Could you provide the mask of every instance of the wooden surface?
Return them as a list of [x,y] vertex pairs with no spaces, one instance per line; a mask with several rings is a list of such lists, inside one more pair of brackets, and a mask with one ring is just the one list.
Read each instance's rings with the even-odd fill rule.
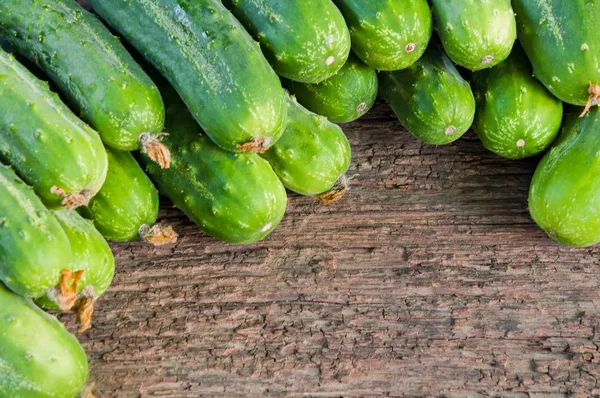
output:
[[[279,227],[266,241],[248,246],[227,245],[204,236],[178,212],[165,203],[160,218],[172,222],[181,236],[176,246],[154,249],[140,242],[114,244],[118,270],[112,287],[98,304],[93,329],[80,336],[90,360],[95,397],[359,397],[378,396],[503,397],[584,397],[600,394],[600,308],[600,248],[569,249],[552,242],[529,218],[526,201],[529,182],[537,161],[505,161],[484,150],[472,133],[446,148],[421,145],[401,128],[386,106],[380,103],[361,121],[344,127],[355,150],[350,174],[358,174],[349,193],[336,206],[322,207],[314,199],[291,196],[287,215]],[[71,315],[60,316],[75,330]]]

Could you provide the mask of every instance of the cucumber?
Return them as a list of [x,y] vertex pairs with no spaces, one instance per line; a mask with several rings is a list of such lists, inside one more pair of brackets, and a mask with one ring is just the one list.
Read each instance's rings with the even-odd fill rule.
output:
[[14,57],[0,49],[0,140],[0,158],[3,162],[11,164],[24,181],[33,186],[37,193],[48,206],[73,208],[85,204],[102,187],[107,171],[107,156],[98,134],[75,116],[45,84],[36,78],[14,59]]
[[175,88],[207,135],[218,145],[227,150],[235,152],[262,152],[278,140],[284,130],[287,118],[285,100],[280,81],[257,45],[231,13],[217,0],[182,1],[178,0],[144,0],[134,1],[112,0],[89,0],[90,4],[113,28],[121,33]]
[[432,0],[432,10],[435,18],[437,30],[446,53],[453,62],[470,70],[475,71],[494,66],[505,60],[509,55],[516,39],[516,21],[510,0]]
[[156,245],[175,242],[177,235],[170,227],[160,224],[153,226],[158,216],[159,206],[159,199],[157,190],[132,155],[128,152],[106,148],[109,166],[106,180],[102,188],[96,196],[90,200],[88,206],[79,208],[80,214],[93,221],[95,226],[105,238],[115,241],[127,241],[140,237]]
[[82,390],[86,381],[88,369],[88,362],[84,351],[75,337],[67,331],[57,319],[45,313],[30,301],[10,291],[0,283],[0,396],[14,398],[49,398],[54,397],[73,398]]
[[100,133],[102,139],[107,145],[122,150],[148,149],[153,155],[158,144],[156,135],[162,131],[164,120],[164,107],[158,89],[120,43],[98,19],[78,5],[74,0],[6,0],[2,2],[3,11],[0,15],[0,35],[4,35],[21,54],[37,64],[60,89],[84,120]]
[[350,35],[343,16],[331,0],[225,0],[224,3],[253,36],[260,42],[263,52],[273,68],[279,75],[295,81],[306,83],[318,83],[334,75],[345,63],[350,51],[351,44]]
[[578,108],[576,112],[565,115],[564,129],[555,146],[547,153],[539,164],[533,176],[529,193],[529,208],[532,218],[551,238],[570,246],[589,246],[600,242],[600,178],[600,164],[597,160],[600,147],[598,136],[600,132],[600,113],[597,107],[581,118],[578,117],[582,109]]
[[351,54],[346,63],[336,75],[318,84],[307,84],[290,81],[285,84],[290,93],[294,95],[299,103],[311,111],[326,117],[331,121],[337,123],[345,123],[353,121],[359,118],[369,111],[376,99],[378,90],[378,83],[376,71],[362,62],[356,55]]
[[285,186],[290,190],[305,196],[316,196],[326,204],[334,202],[342,196],[345,190],[347,179],[345,175],[350,165],[351,151],[349,142],[340,127],[309,111],[296,102],[294,98],[288,98],[288,125],[282,137],[275,145],[262,155],[271,165]]
[[562,102],[555,97],[536,79],[532,75],[532,68],[520,45],[516,45],[507,60],[493,68],[474,72],[472,79],[472,84],[477,106],[476,114],[473,127],[485,147],[499,155],[507,158],[518,159],[536,155],[546,150],[552,143],[560,130],[563,112]]
[[24,296],[36,298],[44,295],[60,283],[62,270],[67,268],[72,259],[72,253],[69,241],[59,222],[42,203],[31,188],[24,183],[14,172],[11,168],[0,164],[0,280],[6,284],[12,290]]
[[454,65],[443,52],[437,43],[432,41],[424,55],[414,64],[406,69],[393,72],[383,72],[379,74],[380,93],[391,107],[403,126],[416,137],[427,144],[447,144],[458,139],[471,127],[475,112],[475,100],[469,84],[461,76]]
[[546,86],[551,93],[566,103],[587,107],[600,104],[600,34],[597,25],[600,15],[600,7],[594,1],[584,0],[547,0],[543,1],[513,0],[513,6],[516,13],[518,37],[533,66],[534,75]]
[[36,301],[38,305],[50,309],[75,308],[83,331],[87,330],[91,324],[91,317],[95,300],[103,294],[110,285],[114,274],[114,258],[110,248],[103,236],[99,233],[91,222],[83,218],[75,212],[64,210],[53,210],[52,212],[61,225],[69,240],[73,256],[69,269],[76,270],[72,281],[69,285],[65,284],[50,290],[47,294]]
[[253,153],[231,153],[216,146],[203,132],[172,88],[158,82],[166,107],[166,127],[170,134],[162,141],[174,155],[171,169],[161,169],[143,155],[138,158],[146,171],[156,184],[160,192],[167,197],[207,234],[229,243],[250,243],[263,239],[279,224],[285,212],[287,200],[285,188],[266,160]]
[[344,16],[349,27],[352,41],[352,49],[366,64],[378,70],[387,71],[392,71],[406,68],[418,60],[425,51],[432,34],[432,15],[427,0],[404,0],[400,1],[388,0],[333,0]]

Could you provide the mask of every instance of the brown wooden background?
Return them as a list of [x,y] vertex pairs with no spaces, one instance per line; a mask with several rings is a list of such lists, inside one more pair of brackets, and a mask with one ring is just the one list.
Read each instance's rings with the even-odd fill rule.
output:
[[[175,246],[155,249],[139,242],[114,245],[118,271],[112,287],[98,304],[93,329],[80,336],[90,359],[92,380],[96,397],[329,397],[405,396],[476,397],[584,397],[600,394],[600,308],[600,248],[569,249],[552,242],[529,218],[526,201],[529,182],[537,161],[507,161],[485,151],[473,134],[447,147],[423,146],[402,129],[386,106],[380,103],[361,121],[344,127],[355,151],[350,174],[358,174],[349,193],[336,206],[322,207],[315,200],[291,195],[286,219],[266,241],[248,246],[233,246],[205,237],[177,211],[165,203],[160,217],[173,223],[181,238]],[[71,315],[61,316],[75,330]]]

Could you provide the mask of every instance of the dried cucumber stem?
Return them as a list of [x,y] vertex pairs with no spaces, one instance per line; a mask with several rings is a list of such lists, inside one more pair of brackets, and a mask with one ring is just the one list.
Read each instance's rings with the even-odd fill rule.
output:
[[91,296],[84,296],[78,300],[77,305],[73,309],[76,314],[76,319],[80,326],[80,332],[84,332],[91,328],[92,322],[91,323],[94,307],[95,297]]
[[586,104],[583,113],[579,116],[582,117],[584,116],[588,113],[592,106],[595,106],[600,105],[600,85],[589,82],[589,87],[588,91],[590,95]]
[[161,137],[168,134],[166,133],[162,133],[155,135],[148,133],[142,133],[139,137],[142,152],[146,153],[148,156],[162,168],[165,169],[170,167],[171,156],[170,152],[160,141]]
[[55,302],[61,310],[66,311],[71,310],[75,303],[77,298],[77,289],[78,283],[83,276],[84,272],[83,270],[76,271],[74,272],[65,268],[61,274],[61,280],[58,287],[52,289],[48,293],[49,297],[55,301]]
[[243,152],[262,153],[266,152],[270,148],[271,138],[255,138],[250,141],[243,144],[236,145],[237,148]]
[[51,193],[61,197],[62,199],[61,203],[66,209],[70,210],[74,209],[78,207],[87,205],[90,199],[91,195],[89,190],[84,190],[79,193],[73,193],[67,194],[63,189],[56,186],[51,187]]
[[178,234],[174,230],[171,225],[163,223],[159,223],[151,227],[146,224],[142,225],[139,230],[140,237],[146,242],[153,244],[155,246],[160,246],[177,242]]
[[337,202],[344,194],[348,188],[348,184],[351,179],[346,176],[347,175],[342,175],[337,181],[331,190],[325,193],[318,195],[317,198],[325,205],[331,204]]

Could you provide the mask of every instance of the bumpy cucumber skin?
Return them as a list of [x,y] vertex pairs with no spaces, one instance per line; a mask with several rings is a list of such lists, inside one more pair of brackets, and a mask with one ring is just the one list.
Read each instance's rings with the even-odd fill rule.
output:
[[334,0],[344,16],[349,27],[352,40],[352,49],[366,64],[378,70],[387,71],[392,71],[406,68],[418,60],[426,49],[432,34],[432,13],[426,0],[379,0],[375,1],[355,0]]
[[216,144],[229,151],[238,152],[264,150],[277,141],[283,132],[287,121],[285,98],[279,79],[268,63],[257,44],[228,10],[217,0],[88,0],[94,10],[136,47],[143,56],[168,79],[178,92],[206,133]]
[[87,190],[92,197],[98,191],[104,182],[107,169],[107,157],[99,135],[74,115],[48,87],[30,73],[10,55],[0,50],[0,127],[0,159],[12,165],[17,172],[28,184],[33,186],[38,194],[49,207],[60,207],[61,197],[51,192],[53,186],[63,189],[66,193],[79,193]]
[[24,296],[35,298],[40,297],[59,283],[62,270],[67,268],[72,259],[72,254],[68,238],[57,219],[47,209],[36,195],[31,187],[27,186],[14,172],[11,168],[0,164],[0,279],[12,290]]
[[532,218],[553,239],[570,246],[589,246],[600,242],[600,177],[600,164],[597,159],[600,148],[598,137],[600,130],[600,111],[595,107],[583,118],[578,117],[582,110],[577,108],[575,113],[566,115],[564,124],[567,131],[562,132],[557,144],[547,153],[539,164],[533,176],[529,194],[529,208]]
[[589,96],[588,89],[590,83],[600,84],[600,30],[597,25],[600,18],[600,4],[587,0],[545,0],[541,1],[521,0],[513,0],[513,6],[516,13],[518,34],[519,40],[533,66],[534,75],[557,97],[567,103],[574,105],[585,105]]
[[485,147],[496,154],[507,158],[518,159],[536,155],[546,150],[552,143],[560,130],[563,112],[562,102],[555,97],[536,79],[532,75],[532,68],[519,45],[516,45],[511,55],[505,61],[493,68],[479,71],[473,74],[472,85],[476,101],[476,114],[473,127]]
[[423,56],[414,64],[406,69],[393,72],[383,72],[379,74],[380,93],[391,107],[403,126],[416,137],[425,143],[438,145],[447,144],[458,139],[471,127],[475,112],[475,100],[468,82],[463,79],[454,65],[442,51],[437,42],[432,42]]
[[[110,285],[114,275],[114,258],[111,250],[107,242],[90,221],[85,219],[72,210],[53,210],[52,212],[61,225],[69,240],[73,256],[72,261],[67,268],[72,271],[84,270],[82,278],[78,282],[77,295],[86,289],[86,293],[95,298],[100,297]],[[58,310],[59,308],[50,296],[47,295],[35,301],[37,304],[50,309]]]
[[208,235],[232,243],[250,243],[263,239],[279,224],[285,212],[287,201],[285,188],[267,161],[254,153],[237,154],[226,151],[216,146],[204,134],[175,92],[159,83],[166,107],[166,127],[170,134],[164,138],[163,143],[174,154],[170,169],[162,169],[144,155],[140,155],[140,160],[162,194],[166,196]]
[[99,132],[106,145],[122,150],[140,149],[139,138],[141,133],[157,133],[162,130],[164,122],[164,107],[158,89],[121,44],[99,20],[72,0],[5,0],[3,4],[3,11],[0,15],[0,33],[7,37],[22,55],[37,63],[61,90],[84,119]]
[[433,12],[436,22],[437,30],[440,36],[445,52],[452,61],[470,70],[475,71],[491,67],[500,63],[508,57],[516,39],[516,21],[510,0],[432,0]]
[[67,331],[57,319],[45,313],[28,300],[10,291],[0,283],[0,396],[14,398],[74,398],[83,388],[87,377],[88,367],[87,359],[84,351],[75,337]]
[[91,199],[88,205],[79,209],[80,213],[87,218],[93,221],[95,226],[105,238],[116,241],[128,241],[139,237],[140,228],[144,225],[152,226],[157,219],[159,207],[159,199],[157,190],[134,158],[130,153],[107,148],[108,162],[108,172],[104,185],[95,197]]
[[275,1],[253,0],[225,0],[224,3],[253,36],[260,42],[264,54],[279,75],[295,81],[306,83],[318,83],[334,75],[345,63],[350,51],[351,44],[350,35],[343,16],[331,0],[297,0]]
[[275,145],[262,155],[271,165],[287,189],[306,196],[316,196],[332,189],[340,177],[344,175],[349,168],[351,156],[350,144],[340,127],[328,121],[322,116],[317,115],[309,111],[296,102],[294,98],[288,98],[288,125],[282,137]]
[[351,54],[346,63],[336,75],[318,84],[307,84],[290,81],[285,84],[287,89],[295,96],[298,102],[311,111],[326,117],[331,121],[337,123],[346,123],[358,119],[370,110],[376,99],[378,91],[378,81],[376,71],[362,62],[356,55]]

